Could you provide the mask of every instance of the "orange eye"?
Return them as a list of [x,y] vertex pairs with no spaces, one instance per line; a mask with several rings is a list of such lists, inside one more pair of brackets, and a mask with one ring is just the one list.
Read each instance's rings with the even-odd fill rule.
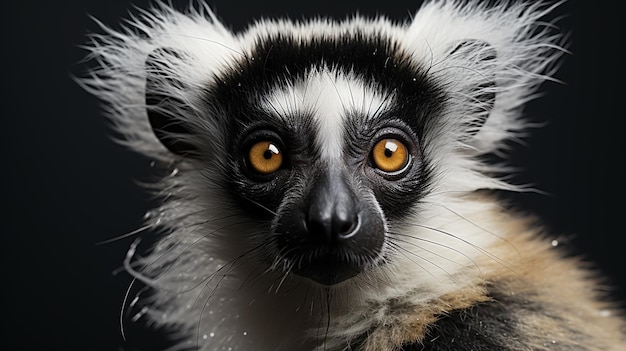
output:
[[375,167],[385,172],[396,172],[405,168],[409,161],[409,153],[405,144],[396,139],[381,139],[374,147],[372,153],[372,159]]
[[255,171],[261,174],[267,175],[279,170],[283,162],[283,157],[279,148],[273,143],[269,141],[261,141],[254,144],[250,149],[248,155],[249,163]]

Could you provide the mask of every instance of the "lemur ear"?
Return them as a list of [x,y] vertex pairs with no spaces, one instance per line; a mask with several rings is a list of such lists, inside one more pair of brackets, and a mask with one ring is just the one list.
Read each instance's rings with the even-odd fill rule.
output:
[[472,119],[466,122],[467,130],[469,136],[474,136],[480,129],[486,121],[495,104],[496,95],[495,90],[496,85],[494,72],[492,68],[496,61],[497,57],[497,53],[494,47],[484,41],[475,39],[467,39],[456,44],[449,53],[449,57],[458,55],[473,63],[469,69],[475,69],[480,78],[469,95],[471,110],[467,113],[472,116]]
[[195,154],[196,148],[187,141],[192,134],[181,117],[189,114],[189,108],[178,95],[185,90],[185,85],[174,75],[174,67],[183,57],[174,50],[166,48],[158,48],[148,55],[145,63],[146,73],[146,82],[145,99],[149,121],[155,135],[166,148],[176,154],[185,156]]

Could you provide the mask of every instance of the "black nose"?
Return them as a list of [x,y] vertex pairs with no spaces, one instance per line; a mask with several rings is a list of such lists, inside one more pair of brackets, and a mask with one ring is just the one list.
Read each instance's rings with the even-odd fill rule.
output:
[[309,185],[305,188],[301,198],[293,199],[282,209],[277,218],[273,239],[280,257],[289,263],[289,272],[324,285],[334,285],[358,275],[377,260],[382,248],[385,237],[384,219],[375,200],[350,182],[350,175],[337,170],[326,169],[321,175],[311,176]]
[[318,180],[308,195],[307,204],[308,210],[305,216],[305,224],[306,230],[313,240],[328,245],[337,244],[354,236],[358,231],[360,224],[357,204],[355,196],[346,183],[343,177],[330,175],[326,175]]

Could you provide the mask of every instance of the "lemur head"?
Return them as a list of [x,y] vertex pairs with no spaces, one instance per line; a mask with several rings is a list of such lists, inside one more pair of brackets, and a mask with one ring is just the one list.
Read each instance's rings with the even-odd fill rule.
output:
[[[202,165],[208,159],[219,160],[223,184],[244,215],[268,224],[263,234],[265,257],[269,262],[282,261],[291,272],[323,284],[334,285],[388,261],[389,222],[413,216],[422,197],[432,189],[433,174],[437,172],[437,154],[430,144],[443,133],[451,133],[458,142],[470,139],[485,121],[495,102],[493,65],[497,55],[489,44],[475,39],[455,40],[447,44],[444,60],[454,61],[456,56],[463,57],[465,70],[476,70],[475,76],[462,97],[449,90],[460,82],[443,82],[434,78],[435,63],[417,61],[397,39],[381,30],[372,31],[355,23],[333,35],[317,34],[303,38],[287,32],[258,34],[251,49],[207,80],[202,90],[193,93],[201,96],[208,112],[192,114],[185,101],[167,94],[166,83],[186,90],[183,79],[163,73],[173,71],[178,60],[192,60],[174,49],[158,48],[148,56],[146,98],[149,119],[155,134],[169,150]],[[460,104],[471,107],[453,120],[445,115]],[[198,125],[217,125],[222,134],[208,133]]]
[[[176,180],[165,180],[163,191],[170,203],[160,210],[171,219],[163,224],[179,235],[197,235],[231,245],[245,245],[256,261],[284,275],[294,274],[324,285],[336,285],[359,275],[369,275],[401,256],[414,255],[447,272],[445,261],[469,256],[454,247],[470,242],[438,233],[437,211],[450,211],[461,195],[483,188],[511,188],[505,183],[488,175],[497,169],[483,164],[477,156],[501,149],[501,141],[523,128],[518,111],[556,59],[553,46],[536,20],[544,14],[526,5],[488,11],[477,6],[464,8],[449,2],[434,2],[420,10],[411,23],[397,24],[383,18],[372,20],[357,17],[341,22],[320,19],[301,23],[286,21],[261,21],[237,36],[222,26],[211,13],[183,15],[165,7],[161,16],[135,25],[149,37],[134,35],[95,38],[94,51],[104,63],[90,85],[107,93],[117,125],[131,146],[150,157],[185,165]],[[430,234],[414,232],[421,224]],[[424,251],[415,242],[434,246]],[[196,225],[213,234],[199,234]],[[233,250],[235,257],[249,251]],[[194,225],[185,221],[193,216]]]

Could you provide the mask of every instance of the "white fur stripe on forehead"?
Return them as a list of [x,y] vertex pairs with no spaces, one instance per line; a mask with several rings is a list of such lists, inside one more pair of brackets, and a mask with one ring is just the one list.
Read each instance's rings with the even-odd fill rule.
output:
[[386,108],[393,98],[388,95],[384,96],[365,85],[363,81],[351,75],[338,74],[327,69],[320,69],[305,75],[306,79],[290,84],[284,88],[278,88],[266,96],[264,108],[284,121],[303,114],[312,114],[317,128],[316,142],[323,157],[330,160],[340,158],[345,144],[343,140],[344,120],[347,115],[355,115],[367,119],[375,116]]

